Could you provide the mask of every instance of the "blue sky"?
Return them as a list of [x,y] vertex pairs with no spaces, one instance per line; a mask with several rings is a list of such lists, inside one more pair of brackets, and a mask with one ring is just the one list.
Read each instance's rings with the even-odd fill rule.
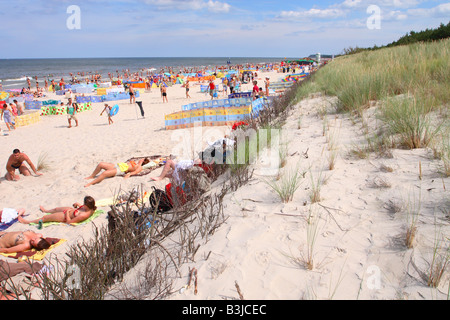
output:
[[[318,52],[325,54],[337,54],[349,46],[367,47],[386,44],[396,40],[411,30],[418,31],[428,28],[435,28],[441,23],[448,24],[450,15],[450,2],[433,0],[337,0],[333,1],[239,0],[38,0],[0,0],[0,41],[3,43],[0,58],[57,58],[80,57],[278,57],[301,57]],[[80,8],[80,29],[69,29],[66,21],[72,17],[66,8],[74,4]],[[373,11],[367,12],[370,5],[375,5],[380,11],[378,28],[369,28],[367,22],[373,21]]]

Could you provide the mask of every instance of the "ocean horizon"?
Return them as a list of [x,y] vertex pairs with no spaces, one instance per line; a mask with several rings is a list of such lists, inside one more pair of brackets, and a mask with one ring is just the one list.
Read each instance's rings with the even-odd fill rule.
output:
[[78,72],[91,73],[98,73],[105,77],[110,73],[114,74],[118,71],[128,70],[131,72],[136,72],[147,69],[156,69],[158,71],[163,68],[171,68],[175,70],[179,70],[183,68],[204,68],[211,69],[222,66],[226,66],[228,61],[233,65],[269,63],[277,63],[285,58],[279,57],[133,57],[129,58],[120,57],[116,58],[42,58],[0,59],[0,79],[4,90],[13,89],[18,89],[27,86],[26,78],[30,78],[33,88],[35,85],[35,76],[42,87],[46,78],[49,82],[54,79],[56,81],[64,77],[68,78],[71,73],[76,75]]

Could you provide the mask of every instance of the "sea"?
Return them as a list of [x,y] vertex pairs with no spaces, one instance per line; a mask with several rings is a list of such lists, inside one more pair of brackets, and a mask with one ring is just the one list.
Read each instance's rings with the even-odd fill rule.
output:
[[27,86],[27,78],[30,78],[32,87],[35,87],[35,76],[42,87],[46,78],[49,83],[53,80],[58,81],[62,78],[69,81],[70,73],[77,75],[78,72],[102,74],[102,78],[108,78],[108,73],[115,75],[118,70],[122,75],[124,70],[128,70],[131,72],[139,72],[148,70],[156,74],[164,67],[166,71],[170,67],[175,73],[185,68],[191,68],[195,69],[204,68],[212,70],[216,67],[227,66],[229,61],[231,65],[239,65],[267,63],[279,63],[284,58],[238,57],[231,58],[227,57],[192,57],[154,58],[71,58],[49,59],[0,59],[0,79],[3,90],[12,89],[20,89]]

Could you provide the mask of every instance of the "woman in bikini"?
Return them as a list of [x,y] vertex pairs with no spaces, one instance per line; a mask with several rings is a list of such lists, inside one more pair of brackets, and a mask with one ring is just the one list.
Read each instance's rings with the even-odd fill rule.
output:
[[[145,158],[136,163],[135,161],[131,161],[124,163],[120,163],[116,164],[104,162],[99,163],[93,173],[89,176],[85,178],[86,180],[95,179],[84,186],[87,187],[99,183],[106,178],[117,176],[123,176],[124,178],[128,178],[141,172],[142,170],[142,166],[150,162],[150,159]],[[104,170],[96,179],[95,177],[101,172],[99,171]]]
[[15,232],[0,232],[0,253],[8,253],[21,252],[29,250],[33,248],[39,251],[50,247],[50,243],[44,239],[42,234],[38,234],[30,230]]
[[78,223],[84,221],[90,217],[96,211],[95,200],[90,196],[86,196],[84,199],[84,204],[82,205],[79,203],[74,203],[72,207],[59,207],[52,209],[48,210],[41,206],[40,205],[40,210],[45,213],[49,213],[51,214],[45,215],[41,218],[29,221],[24,219],[20,216],[18,218],[19,222],[26,224],[34,223],[38,223],[41,228],[43,223],[48,222],[59,222],[71,224],[72,223]]

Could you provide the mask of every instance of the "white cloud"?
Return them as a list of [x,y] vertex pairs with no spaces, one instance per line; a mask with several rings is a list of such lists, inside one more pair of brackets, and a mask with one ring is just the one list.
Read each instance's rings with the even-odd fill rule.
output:
[[146,0],[145,3],[156,6],[160,10],[173,10],[196,11],[205,9],[211,12],[218,13],[229,13],[231,6],[227,3],[219,1],[209,0],[208,1],[202,0]]
[[335,8],[322,9],[318,9],[312,8],[312,9],[301,11],[282,11],[277,18],[279,20],[295,20],[307,18],[315,18],[328,19],[337,18],[345,16],[345,11]]
[[408,14],[412,16],[423,17],[441,17],[445,18],[450,16],[450,2],[448,3],[442,4],[437,6],[433,8],[426,9],[422,8],[416,9],[411,9],[407,11]]

